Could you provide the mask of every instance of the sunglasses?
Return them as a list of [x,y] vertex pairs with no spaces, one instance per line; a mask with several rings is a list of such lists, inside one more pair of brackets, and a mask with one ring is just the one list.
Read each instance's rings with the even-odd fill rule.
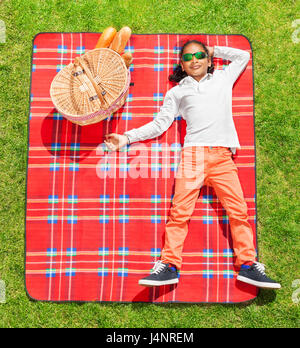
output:
[[182,56],[183,61],[189,61],[193,59],[193,55],[194,56],[198,59],[203,59],[207,57],[207,54],[205,52],[199,51],[201,52],[192,53],[194,54],[190,53],[187,53]]

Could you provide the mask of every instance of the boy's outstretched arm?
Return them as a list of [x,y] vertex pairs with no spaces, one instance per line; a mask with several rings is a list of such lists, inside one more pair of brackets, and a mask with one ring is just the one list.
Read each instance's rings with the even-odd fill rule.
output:
[[178,113],[178,108],[179,104],[173,92],[170,89],[166,94],[162,105],[159,112],[154,120],[138,128],[135,128],[125,132],[124,135],[114,133],[106,135],[106,139],[105,143],[109,149],[113,150],[117,150],[129,142],[131,143],[148,139],[156,138],[167,130],[171,125],[175,117]]

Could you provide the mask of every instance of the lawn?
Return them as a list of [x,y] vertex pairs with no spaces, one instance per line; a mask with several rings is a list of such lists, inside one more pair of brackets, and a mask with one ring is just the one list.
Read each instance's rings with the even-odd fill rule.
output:
[[[54,0],[1,0],[0,5],[0,18],[6,25],[6,42],[0,42],[0,165],[1,172],[0,187],[0,278],[6,285],[6,300],[0,304],[0,327],[122,327],[135,328],[142,327],[159,328],[238,327],[299,327],[299,305],[291,297],[297,289],[291,284],[299,278],[299,196],[296,188],[300,187],[299,176],[299,79],[299,58],[300,32],[297,39],[297,31],[300,27],[295,27],[291,24],[300,17],[300,3],[292,0],[208,0],[162,0],[158,1],[148,0],[80,0],[74,1]],[[32,40],[38,32],[100,32],[108,26],[119,28],[126,25],[132,28],[133,33],[184,33],[243,34],[251,41],[254,60],[257,173],[258,240],[260,260],[270,268],[270,275],[281,282],[283,288],[276,292],[263,290],[255,300],[250,303],[237,305],[195,305],[179,304],[157,305],[153,304],[63,303],[45,303],[31,301],[26,294],[24,284],[24,244],[25,194],[29,98]]]

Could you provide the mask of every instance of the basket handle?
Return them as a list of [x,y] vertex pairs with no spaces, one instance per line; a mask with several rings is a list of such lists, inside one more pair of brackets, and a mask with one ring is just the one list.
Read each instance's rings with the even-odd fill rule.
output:
[[106,104],[106,102],[98,85],[94,80],[94,79],[91,72],[88,67],[85,63],[81,57],[76,57],[74,61],[74,65],[76,66],[78,65],[84,70],[86,74],[93,86],[102,105]]

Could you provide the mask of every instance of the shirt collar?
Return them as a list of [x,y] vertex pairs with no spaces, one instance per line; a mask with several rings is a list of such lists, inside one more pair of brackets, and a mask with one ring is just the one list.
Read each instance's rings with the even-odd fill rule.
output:
[[193,84],[191,83],[198,85],[202,82],[207,79],[209,79],[213,76],[212,75],[211,73],[207,73],[199,82],[192,77],[191,76],[187,76],[180,81],[179,83],[180,85],[183,84]]

